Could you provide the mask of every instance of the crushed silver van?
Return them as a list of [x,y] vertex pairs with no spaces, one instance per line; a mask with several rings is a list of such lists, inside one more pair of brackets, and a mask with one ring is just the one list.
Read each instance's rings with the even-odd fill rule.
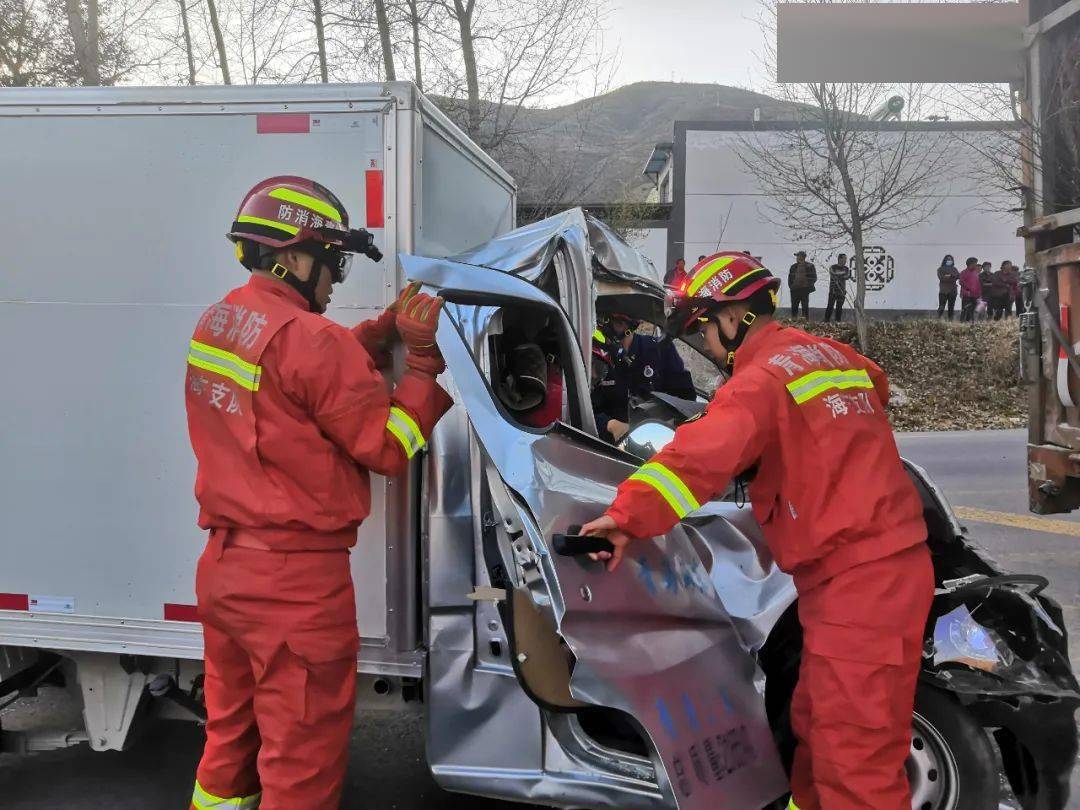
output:
[[[568,807],[761,807],[786,791],[781,761],[789,763],[793,745],[786,715],[802,649],[794,584],[773,563],[738,487],[694,514],[666,536],[636,545],[631,562],[611,574],[559,541],[610,503],[616,487],[642,460],[627,449],[655,451],[670,439],[674,426],[704,406],[659,395],[632,408],[630,437],[617,449],[595,439],[586,362],[596,310],[625,312],[657,325],[663,321],[664,292],[655,269],[599,221],[576,209],[502,236],[452,260],[401,257],[405,275],[422,281],[449,301],[438,333],[458,407],[437,430],[425,475],[429,759],[437,780],[447,788]],[[1064,807],[1077,743],[1073,714],[1080,696],[1068,659],[1061,612],[1041,577],[1003,572],[969,539],[942,495],[921,468],[906,464],[923,501],[938,588],[928,627],[908,765],[915,808],[998,807],[999,757],[1022,807]],[[504,361],[525,332],[522,324],[542,324],[565,380],[562,418],[544,429],[524,424],[501,396]],[[687,344],[680,349],[690,356],[701,347]]]
[[[21,195],[0,224],[8,254],[0,283],[0,366],[5,372],[5,426],[0,432],[0,505],[10,541],[0,571],[0,701],[31,698],[42,683],[66,686],[83,705],[81,729],[0,731],[0,750],[26,753],[80,743],[97,750],[123,750],[148,717],[201,717],[202,641],[194,603],[194,569],[200,546],[180,385],[189,333],[202,308],[234,284],[219,234],[233,215],[237,191],[283,169],[326,179],[387,255],[340,289],[329,316],[349,325],[381,311],[411,277],[447,299],[438,337],[455,403],[406,477],[374,481],[372,510],[351,560],[357,586],[362,702],[387,708],[423,705],[431,770],[446,789],[566,808],[756,808],[783,797],[791,739],[785,717],[801,649],[794,587],[770,560],[737,488],[694,514],[666,536],[638,544],[630,562],[611,575],[566,544],[573,526],[598,515],[621,481],[702,402],[649,401],[636,406],[630,440],[615,448],[596,438],[587,362],[597,310],[623,312],[661,324],[665,298],[657,270],[602,223],[575,209],[514,230],[514,181],[407,82],[370,85],[222,88],[107,88],[0,90],[0,172]],[[931,481],[909,466],[924,501],[940,591],[930,621],[909,766],[916,808],[994,807],[998,788],[994,744],[1023,807],[1063,808],[1076,744],[1073,715],[1080,693],[1069,666],[1060,610],[1037,577],[1004,574],[978,552]],[[515,410],[506,359],[522,341],[539,339],[561,368],[559,416],[538,428]],[[62,220],[68,239],[25,239]],[[150,179],[168,192],[140,205]],[[117,252],[116,232],[140,236]]]

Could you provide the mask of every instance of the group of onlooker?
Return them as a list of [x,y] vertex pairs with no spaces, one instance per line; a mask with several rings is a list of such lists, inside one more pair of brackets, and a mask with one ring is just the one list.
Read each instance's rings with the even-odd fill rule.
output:
[[[954,320],[957,297],[961,303],[960,322],[988,319],[999,320],[1014,310],[1018,317],[1023,311],[1019,268],[1006,259],[995,272],[990,261],[981,262],[975,257],[968,258],[963,269],[957,269],[953,255],[946,255],[936,272],[939,284],[938,316]],[[809,299],[817,284],[818,272],[813,262],[808,261],[806,251],[799,250],[788,272],[788,287],[791,300],[791,316],[809,318]],[[840,321],[847,292],[847,284],[854,276],[846,254],[840,253],[829,269],[829,290],[824,322]],[[689,272],[683,259],[678,259],[675,266],[665,274],[665,285],[670,289],[680,290]],[[707,257],[699,256],[699,263]]]
[[[797,317],[800,309],[805,317],[809,320],[809,295],[816,289],[817,273],[815,265],[808,261],[805,251],[800,250],[795,254],[796,262],[789,268],[788,285],[791,296],[791,317]],[[852,278],[852,268],[848,265],[846,253],[839,253],[836,261],[829,269],[829,281],[828,298],[823,322],[828,322],[834,318],[838,323],[842,318],[843,305],[847,294],[847,284]]]
[[963,270],[958,270],[952,255],[946,255],[936,272],[939,284],[938,317],[942,317],[946,312],[950,321],[954,318],[955,305],[958,293],[961,301],[961,322],[972,322],[977,318],[999,320],[1015,308],[1016,314],[1020,316],[1023,306],[1022,297],[1020,293],[1020,273],[1011,261],[1005,260],[997,271],[993,271],[991,262],[985,261],[980,264],[976,257],[969,257]]

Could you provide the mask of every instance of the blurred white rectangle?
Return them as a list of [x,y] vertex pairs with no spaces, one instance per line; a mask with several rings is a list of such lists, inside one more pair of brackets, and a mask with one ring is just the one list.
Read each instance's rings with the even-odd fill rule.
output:
[[1027,0],[1017,3],[854,3],[847,2],[781,3],[777,6],[777,79],[787,83],[820,82],[915,83],[922,82],[1010,82],[1022,79],[1024,67],[1024,30],[1028,21]]

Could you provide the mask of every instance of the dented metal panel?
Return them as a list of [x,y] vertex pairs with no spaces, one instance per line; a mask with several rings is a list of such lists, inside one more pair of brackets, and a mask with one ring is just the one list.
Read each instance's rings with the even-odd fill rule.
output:
[[[477,363],[496,311],[482,302],[545,305],[557,314],[557,302],[519,278],[485,276],[450,262],[421,262],[403,259],[407,275],[432,285],[467,293],[468,304],[449,305],[439,331],[439,343],[480,446],[501,478],[504,503],[519,499],[526,505],[517,516],[547,593],[543,597],[575,659],[569,690],[578,701],[630,713],[645,731],[656,760],[660,806],[686,808],[759,807],[780,796],[787,788],[757,686],[761,676],[713,585],[693,541],[681,527],[652,542],[641,542],[632,560],[613,574],[588,560],[556,558],[547,549],[551,535],[597,515],[612,498],[616,487],[634,468],[618,454],[606,452],[572,429],[560,425],[544,433],[522,428],[506,419]],[[588,389],[583,365],[578,357],[563,365],[586,409]],[[629,806],[611,796],[602,806]],[[570,326],[560,318],[568,339]],[[626,789],[611,785],[613,795]]]
[[452,258],[457,264],[489,268],[511,274],[543,287],[545,273],[556,273],[560,289],[550,291],[558,300],[570,321],[583,355],[588,357],[590,336],[594,328],[596,297],[601,296],[644,295],[656,302],[655,309],[661,312],[664,292],[662,275],[647,257],[631,246],[607,225],[578,207],[517,229]]

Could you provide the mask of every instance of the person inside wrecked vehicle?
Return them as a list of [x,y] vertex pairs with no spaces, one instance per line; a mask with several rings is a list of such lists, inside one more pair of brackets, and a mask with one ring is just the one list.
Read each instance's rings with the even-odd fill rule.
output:
[[609,373],[592,391],[592,406],[600,438],[610,443],[618,443],[629,430],[629,416],[631,397],[644,398],[656,391],[685,399],[696,399],[696,394],[692,377],[671,341],[662,341],[654,336],[637,333],[639,321],[623,313],[597,314],[598,334],[603,338],[612,363]]
[[791,807],[806,810],[910,810],[910,794],[904,763],[909,752],[911,719],[925,623],[933,595],[934,580],[921,501],[900,460],[887,416],[888,382],[881,369],[848,346],[781,325],[773,319],[779,282],[764,266],[744,254],[719,253],[696,269],[668,324],[673,333],[702,330],[710,353],[733,372],[701,417],[679,427],[670,443],[619,486],[616,499],[602,516],[581,528],[582,534],[606,537],[615,550],[594,555],[615,570],[635,539],[659,536],[722,491],[735,476],[748,477],[751,506],[778,567],[794,576],[805,648],[790,715],[797,742],[791,777]]
[[[190,342],[185,389],[190,438],[197,461],[196,493],[200,527],[209,530],[209,541],[198,565],[196,589],[205,642],[206,741],[190,805],[193,810],[223,807],[274,810],[339,807],[354,711],[359,636],[349,558],[360,525],[370,512],[370,471],[390,477],[404,472],[452,401],[434,379],[445,367],[434,338],[441,303],[410,285],[379,318],[349,330],[324,317],[335,284],[345,280],[353,252],[381,259],[368,231],[350,229],[345,207],[325,187],[301,177],[281,176],[262,181],[245,196],[228,236],[250,279],[204,312]],[[405,371],[392,391],[377,369],[399,338],[406,346]]]

